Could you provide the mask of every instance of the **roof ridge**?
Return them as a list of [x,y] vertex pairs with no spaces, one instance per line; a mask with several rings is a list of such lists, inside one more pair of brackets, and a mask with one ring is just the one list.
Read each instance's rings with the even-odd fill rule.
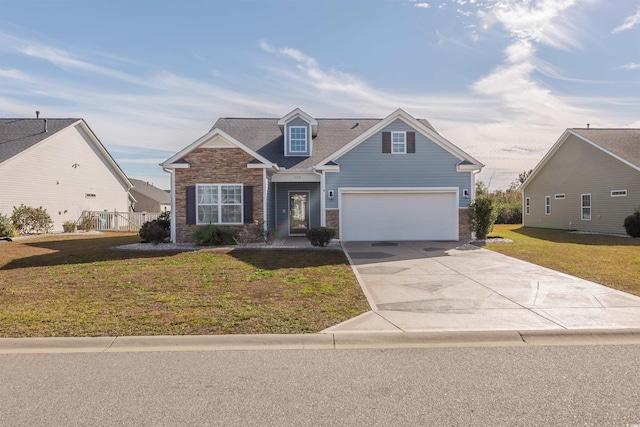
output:
[[640,130],[640,128],[596,128],[591,127],[587,128],[578,128],[574,127],[569,129],[580,130]]

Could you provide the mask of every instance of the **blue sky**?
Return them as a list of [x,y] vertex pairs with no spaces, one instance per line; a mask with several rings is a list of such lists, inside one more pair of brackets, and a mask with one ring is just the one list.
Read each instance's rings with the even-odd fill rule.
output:
[[479,178],[494,188],[506,188],[523,170],[533,168],[567,127],[640,127],[640,0],[452,0],[194,1],[0,0],[0,117],[35,117],[35,110],[41,110],[41,117],[83,117],[128,176],[149,181],[162,188],[169,188],[168,175],[157,165],[207,132],[218,117],[281,117],[298,106],[314,117],[384,117],[401,107],[417,118],[428,118],[444,137],[487,165]]

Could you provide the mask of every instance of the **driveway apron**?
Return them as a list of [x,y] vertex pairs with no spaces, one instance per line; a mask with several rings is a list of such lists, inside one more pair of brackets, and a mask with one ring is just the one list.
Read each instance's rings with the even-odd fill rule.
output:
[[414,242],[346,242],[343,246],[372,308],[370,312],[325,330],[325,332],[383,332],[549,330],[640,328],[640,298],[620,291],[468,244],[457,242],[418,241]]

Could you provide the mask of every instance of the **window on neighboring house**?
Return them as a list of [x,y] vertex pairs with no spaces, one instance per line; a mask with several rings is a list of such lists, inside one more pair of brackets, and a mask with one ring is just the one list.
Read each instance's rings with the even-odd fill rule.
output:
[[289,128],[289,152],[294,153],[304,153],[308,151],[307,146],[307,128],[299,126],[293,126]]
[[626,197],[627,195],[627,191],[626,189],[624,190],[612,190],[611,193],[611,197]]
[[551,213],[551,197],[549,196],[545,196],[545,213],[546,215],[550,215]]
[[582,220],[591,220],[591,194],[582,194],[581,197],[581,209],[582,211],[581,216]]
[[561,200],[566,198],[564,197],[566,197],[564,193],[562,194],[555,194],[555,199]]
[[392,153],[399,154],[406,154],[406,132],[391,132]]
[[526,198],[525,199],[525,214],[528,215],[530,214],[530,198],[528,197]]
[[242,196],[243,192],[241,184],[197,184],[196,189],[197,224],[242,224],[242,219],[243,205]]

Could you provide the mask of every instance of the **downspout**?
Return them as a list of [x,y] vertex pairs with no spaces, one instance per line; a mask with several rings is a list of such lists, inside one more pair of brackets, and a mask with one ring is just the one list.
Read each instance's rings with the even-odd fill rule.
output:
[[170,173],[171,178],[170,179],[170,183],[171,195],[170,193],[171,201],[171,222],[170,235],[170,239],[172,243],[176,243],[176,224],[175,193],[175,170],[168,169],[163,166],[163,171]]
[[320,193],[321,197],[320,204],[321,213],[320,220],[320,226],[324,227],[326,226],[325,203],[326,196],[325,191],[325,177],[324,172],[316,172],[316,166],[312,167],[312,172],[320,177]]

